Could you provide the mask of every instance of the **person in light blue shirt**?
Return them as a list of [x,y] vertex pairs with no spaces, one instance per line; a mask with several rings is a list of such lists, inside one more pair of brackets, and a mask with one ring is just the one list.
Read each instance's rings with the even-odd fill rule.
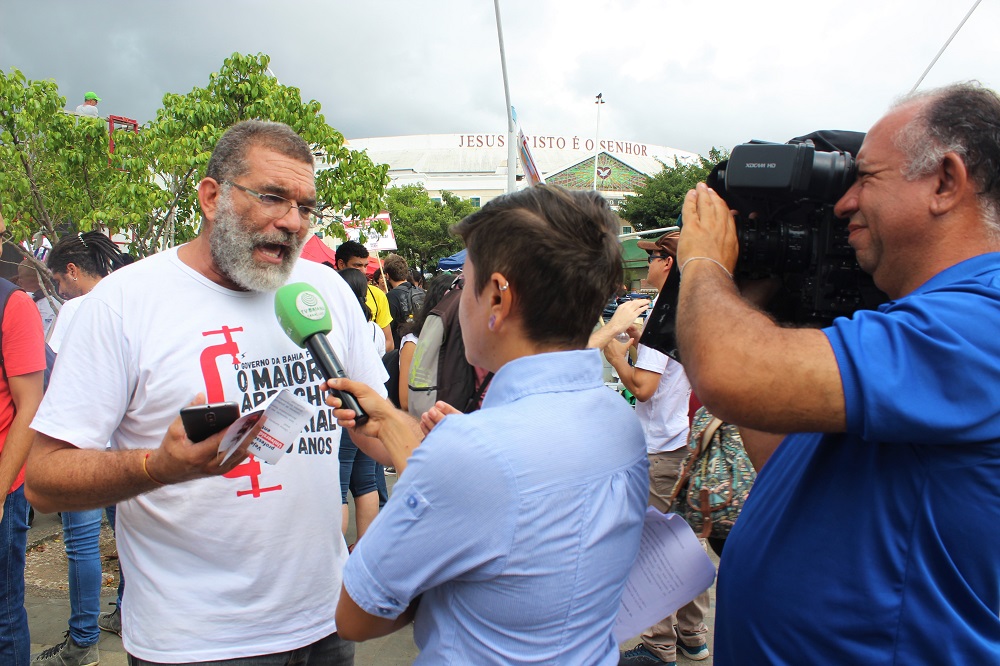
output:
[[440,402],[417,423],[360,384],[340,379],[329,385],[355,392],[371,420],[358,428],[352,410],[335,410],[341,424],[381,438],[401,474],[391,499],[349,558],[336,615],[341,637],[360,641],[392,632],[415,617],[414,638],[421,651],[418,664],[618,664],[618,649],[611,633],[625,583],[638,551],[648,490],[648,466],[642,429],[629,405],[603,385],[601,357],[596,349],[584,349],[601,309],[622,279],[616,218],[599,194],[539,186],[494,200],[456,226],[468,250],[459,312],[468,361],[496,373],[481,409],[465,416]]

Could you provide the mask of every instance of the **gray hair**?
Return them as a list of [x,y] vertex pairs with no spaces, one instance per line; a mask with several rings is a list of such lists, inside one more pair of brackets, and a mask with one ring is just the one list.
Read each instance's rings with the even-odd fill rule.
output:
[[218,141],[207,166],[205,175],[219,182],[232,179],[247,173],[246,155],[252,147],[263,147],[277,152],[292,159],[306,163],[313,167],[314,159],[308,144],[290,127],[282,123],[258,120],[246,120],[238,123],[229,128]]
[[1000,95],[976,82],[966,82],[905,96],[895,103],[893,109],[922,102],[923,106],[910,121],[895,135],[895,145],[905,155],[907,163],[903,172],[908,181],[933,173],[947,153],[953,152],[961,158],[975,187],[985,223],[993,236],[1000,239]]

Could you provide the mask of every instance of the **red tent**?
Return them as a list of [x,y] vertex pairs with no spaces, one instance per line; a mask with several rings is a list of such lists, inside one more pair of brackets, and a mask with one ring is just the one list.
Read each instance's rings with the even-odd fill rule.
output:
[[317,236],[313,234],[305,244],[300,256],[305,259],[319,263],[323,263],[328,264],[331,268],[336,268],[336,256],[334,250],[328,246]]

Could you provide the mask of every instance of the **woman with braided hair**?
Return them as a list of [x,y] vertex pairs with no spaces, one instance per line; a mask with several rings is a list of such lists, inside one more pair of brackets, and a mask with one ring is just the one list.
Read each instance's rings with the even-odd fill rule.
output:
[[[103,510],[61,512],[67,556],[71,614],[65,640],[33,657],[33,664],[57,666],[98,663],[99,655],[97,644],[101,627],[120,634],[120,615],[117,607],[110,613],[99,614],[102,577],[99,541]],[[57,354],[75,313],[87,295],[102,279],[115,270],[131,262],[131,257],[124,255],[109,237],[98,231],[63,236],[49,252],[46,262],[61,297],[66,299],[55,321],[49,344]],[[114,507],[108,507],[109,522],[114,526]],[[119,585],[118,604],[121,600],[122,585]]]
[[49,252],[47,263],[61,297],[67,300],[87,294],[103,278],[118,268],[132,262],[130,257],[122,253],[115,242],[99,230],[63,236]]

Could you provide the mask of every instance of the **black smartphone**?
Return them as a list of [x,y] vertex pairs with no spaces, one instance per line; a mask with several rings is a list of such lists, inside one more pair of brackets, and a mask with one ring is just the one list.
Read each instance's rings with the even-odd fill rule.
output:
[[185,407],[180,410],[182,422],[189,439],[194,442],[200,442],[228,427],[240,417],[239,405],[235,402],[221,402]]

